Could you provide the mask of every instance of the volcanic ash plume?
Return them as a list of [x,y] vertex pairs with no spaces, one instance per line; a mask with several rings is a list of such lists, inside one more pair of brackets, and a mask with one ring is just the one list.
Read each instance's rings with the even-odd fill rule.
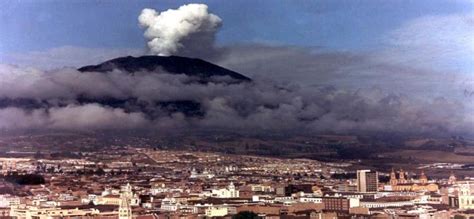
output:
[[164,56],[172,55],[193,56],[209,54],[213,53],[215,49],[214,45],[215,35],[221,25],[222,21],[219,17],[213,14],[209,13],[207,5],[201,4],[190,4],[181,6],[177,9],[170,9],[160,13],[153,9],[143,9],[138,19],[140,25],[146,29],[144,35],[148,40],[148,46],[152,54]]

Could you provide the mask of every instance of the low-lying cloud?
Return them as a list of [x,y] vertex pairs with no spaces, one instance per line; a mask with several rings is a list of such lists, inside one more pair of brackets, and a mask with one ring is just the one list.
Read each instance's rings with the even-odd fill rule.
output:
[[[118,70],[106,73],[92,72],[82,72],[67,68],[50,71],[44,71],[1,64],[0,71],[0,109],[0,129],[57,129],[80,130],[137,129],[162,130],[166,129],[207,130],[223,130],[250,133],[286,133],[290,134],[339,133],[362,133],[393,132],[423,134],[472,134],[474,118],[463,103],[440,98],[429,100],[420,100],[401,95],[386,93],[377,89],[364,89],[356,92],[323,86],[301,86],[294,84],[284,84],[259,78],[250,83],[192,83],[192,79],[184,75],[175,75],[162,72],[136,72],[132,74]],[[199,104],[203,114],[199,116],[188,116],[178,111],[171,112],[165,107],[153,103],[170,101],[191,101]],[[110,98],[127,102],[121,105],[107,104],[100,101]],[[17,104],[27,99],[35,104]],[[87,98],[94,101],[85,102],[80,99]],[[137,101],[144,107],[137,108]]]

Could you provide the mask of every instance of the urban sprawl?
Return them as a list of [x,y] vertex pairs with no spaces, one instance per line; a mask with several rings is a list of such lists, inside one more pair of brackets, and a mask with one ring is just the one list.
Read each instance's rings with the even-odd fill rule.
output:
[[431,178],[426,172],[427,166],[408,171],[395,167],[384,172],[365,169],[349,171],[350,162],[332,163],[306,159],[287,159],[214,153],[177,151],[127,147],[118,147],[95,152],[82,152],[77,158],[57,159],[33,153],[29,156],[0,158],[2,177],[0,185],[0,216],[7,218],[32,219],[67,218],[117,218],[121,219],[168,218],[372,218],[474,218],[474,178],[458,177],[453,173],[442,178]]

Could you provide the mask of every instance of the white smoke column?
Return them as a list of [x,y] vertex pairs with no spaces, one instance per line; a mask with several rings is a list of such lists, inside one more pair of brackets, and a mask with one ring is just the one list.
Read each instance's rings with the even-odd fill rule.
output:
[[178,9],[170,9],[161,13],[149,8],[143,9],[138,19],[141,26],[146,28],[144,36],[149,39],[148,46],[152,54],[164,56],[174,55],[201,56],[204,54],[213,52],[214,48],[215,35],[222,23],[222,19],[213,14],[209,13],[207,4],[188,4],[179,7]]

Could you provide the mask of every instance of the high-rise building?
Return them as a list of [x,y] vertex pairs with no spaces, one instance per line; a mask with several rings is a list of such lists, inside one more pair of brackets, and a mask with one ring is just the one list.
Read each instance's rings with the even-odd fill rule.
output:
[[358,192],[377,192],[378,190],[378,174],[376,171],[366,170],[358,170],[357,173],[357,184]]

